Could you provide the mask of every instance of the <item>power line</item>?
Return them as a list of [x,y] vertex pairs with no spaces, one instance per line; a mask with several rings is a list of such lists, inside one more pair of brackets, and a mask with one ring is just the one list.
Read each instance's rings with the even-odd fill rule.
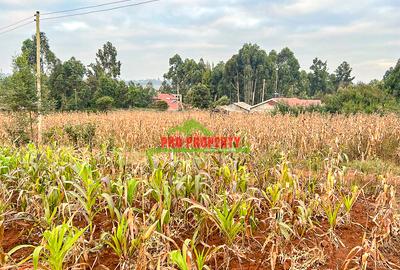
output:
[[33,19],[33,16],[28,16],[30,17],[25,18],[11,24],[0,28],[0,32],[1,31],[5,29],[9,28],[15,25],[17,25],[30,19]]
[[106,3],[95,5],[78,8],[71,9],[67,10],[56,11],[52,12],[42,13],[43,17],[44,15],[48,15],[55,14],[64,13],[81,10],[94,8],[99,7],[116,4],[127,2],[131,2],[133,0],[119,0],[121,1],[117,1]]
[[2,32],[0,32],[0,35],[3,35],[4,34],[12,31],[25,26],[30,24],[35,21],[33,21],[33,20],[29,22],[23,24],[10,29]]
[[137,6],[159,1],[161,0],[147,0],[149,1],[145,1],[131,4],[114,7],[110,8],[97,10],[79,13],[64,15],[52,17],[43,18],[40,20],[48,20],[61,18],[77,16],[83,15],[96,13],[114,10],[123,8],[128,7]]

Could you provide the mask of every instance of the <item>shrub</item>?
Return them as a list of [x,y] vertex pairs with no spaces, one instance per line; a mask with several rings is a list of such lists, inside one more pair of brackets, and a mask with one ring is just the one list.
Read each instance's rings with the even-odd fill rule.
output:
[[6,126],[6,132],[11,141],[11,143],[17,146],[21,146],[26,144],[32,141],[33,139],[33,121],[34,121],[31,116],[26,115],[26,114],[22,112],[20,113],[16,113],[12,115],[12,120],[10,124]]
[[99,98],[96,100],[96,108],[100,111],[105,112],[111,110],[114,104],[114,99],[112,97],[108,96],[104,96]]
[[213,103],[213,107],[228,105],[230,104],[230,99],[226,96],[225,95],[223,96],[214,102]]
[[64,129],[64,131],[67,135],[69,139],[75,146],[76,147],[83,145],[88,145],[90,150],[91,149],[92,149],[94,142],[96,127],[96,125],[92,123],[86,123],[88,124],[71,125],[67,125]]
[[151,108],[155,109],[159,111],[164,111],[168,110],[169,106],[168,103],[162,100],[158,100],[154,102],[151,106]]

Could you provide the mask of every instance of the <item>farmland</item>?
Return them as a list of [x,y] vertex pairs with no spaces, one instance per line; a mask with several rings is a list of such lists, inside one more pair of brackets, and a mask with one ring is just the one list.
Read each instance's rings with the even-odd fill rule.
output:
[[[298,116],[284,115],[248,115],[244,114],[216,115],[201,111],[190,111],[178,113],[143,111],[114,111],[106,114],[82,113],[55,113],[44,117],[43,145],[37,147],[33,144],[15,146],[10,142],[18,140],[8,127],[14,125],[8,115],[0,115],[0,138],[3,143],[0,149],[0,237],[1,241],[0,264],[7,268],[30,269],[36,267],[43,269],[285,269],[400,269],[400,213],[399,209],[400,141],[400,118],[395,115],[332,115],[306,114]],[[159,145],[161,136],[166,136],[167,130],[193,118],[216,134],[222,136],[239,136],[250,149],[250,153],[190,153],[146,155],[146,150]]]

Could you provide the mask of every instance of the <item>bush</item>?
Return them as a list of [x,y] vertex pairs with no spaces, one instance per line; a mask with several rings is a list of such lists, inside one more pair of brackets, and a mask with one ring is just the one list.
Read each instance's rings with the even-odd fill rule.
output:
[[323,106],[318,105],[306,106],[308,107],[302,106],[296,106],[292,107],[287,105],[287,104],[282,103],[278,103],[275,107],[272,113],[275,114],[292,114],[297,116],[298,115],[303,113],[312,112],[318,112],[322,113],[326,111],[325,110]]
[[169,106],[168,103],[162,100],[158,100],[154,102],[151,106],[151,108],[155,109],[159,111],[164,111],[168,110]]
[[87,124],[69,125],[64,128],[64,131],[67,135],[69,139],[75,146],[76,147],[83,145],[88,145],[90,150],[91,148],[92,150],[94,143],[95,133],[96,129],[96,125],[92,123]]
[[108,96],[104,96],[99,98],[96,100],[96,108],[100,111],[105,112],[111,110],[114,104],[114,99],[112,97]]
[[226,96],[225,95],[223,96],[217,100],[218,101],[213,102],[213,106],[214,108],[220,106],[229,105],[230,103],[230,99]]
[[333,113],[339,113],[352,114],[361,112],[364,113],[380,113],[382,114],[390,112],[399,112],[399,107],[394,97],[388,94],[384,91],[373,85],[358,84],[339,89],[337,93],[327,96],[324,101],[325,105],[327,111]]
[[[33,125],[32,121],[33,121],[30,117],[21,112],[22,113],[15,113],[12,117],[12,122],[8,125],[6,127],[6,131],[10,139],[12,144],[16,145],[18,147],[26,144],[32,141],[33,139]],[[29,131],[27,130],[30,129]]]

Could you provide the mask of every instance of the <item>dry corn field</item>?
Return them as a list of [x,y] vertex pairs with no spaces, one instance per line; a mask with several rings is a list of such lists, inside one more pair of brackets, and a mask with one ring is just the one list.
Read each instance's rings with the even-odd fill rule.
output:
[[[118,111],[105,114],[65,113],[47,115],[44,119],[43,145],[25,144],[14,145],[17,141],[10,129],[14,122],[7,114],[0,116],[0,252],[1,269],[168,269],[191,270],[216,269],[269,269],[273,270],[338,269],[400,269],[400,214],[399,205],[400,145],[400,118],[395,115],[380,116],[370,115],[337,116],[313,114],[294,116],[287,115],[239,114],[224,115],[198,111],[176,113],[143,111]],[[160,139],[171,128],[180,125],[190,119],[194,119],[219,136],[238,136],[250,149],[250,153],[167,153],[146,157],[146,150],[160,145]]]

